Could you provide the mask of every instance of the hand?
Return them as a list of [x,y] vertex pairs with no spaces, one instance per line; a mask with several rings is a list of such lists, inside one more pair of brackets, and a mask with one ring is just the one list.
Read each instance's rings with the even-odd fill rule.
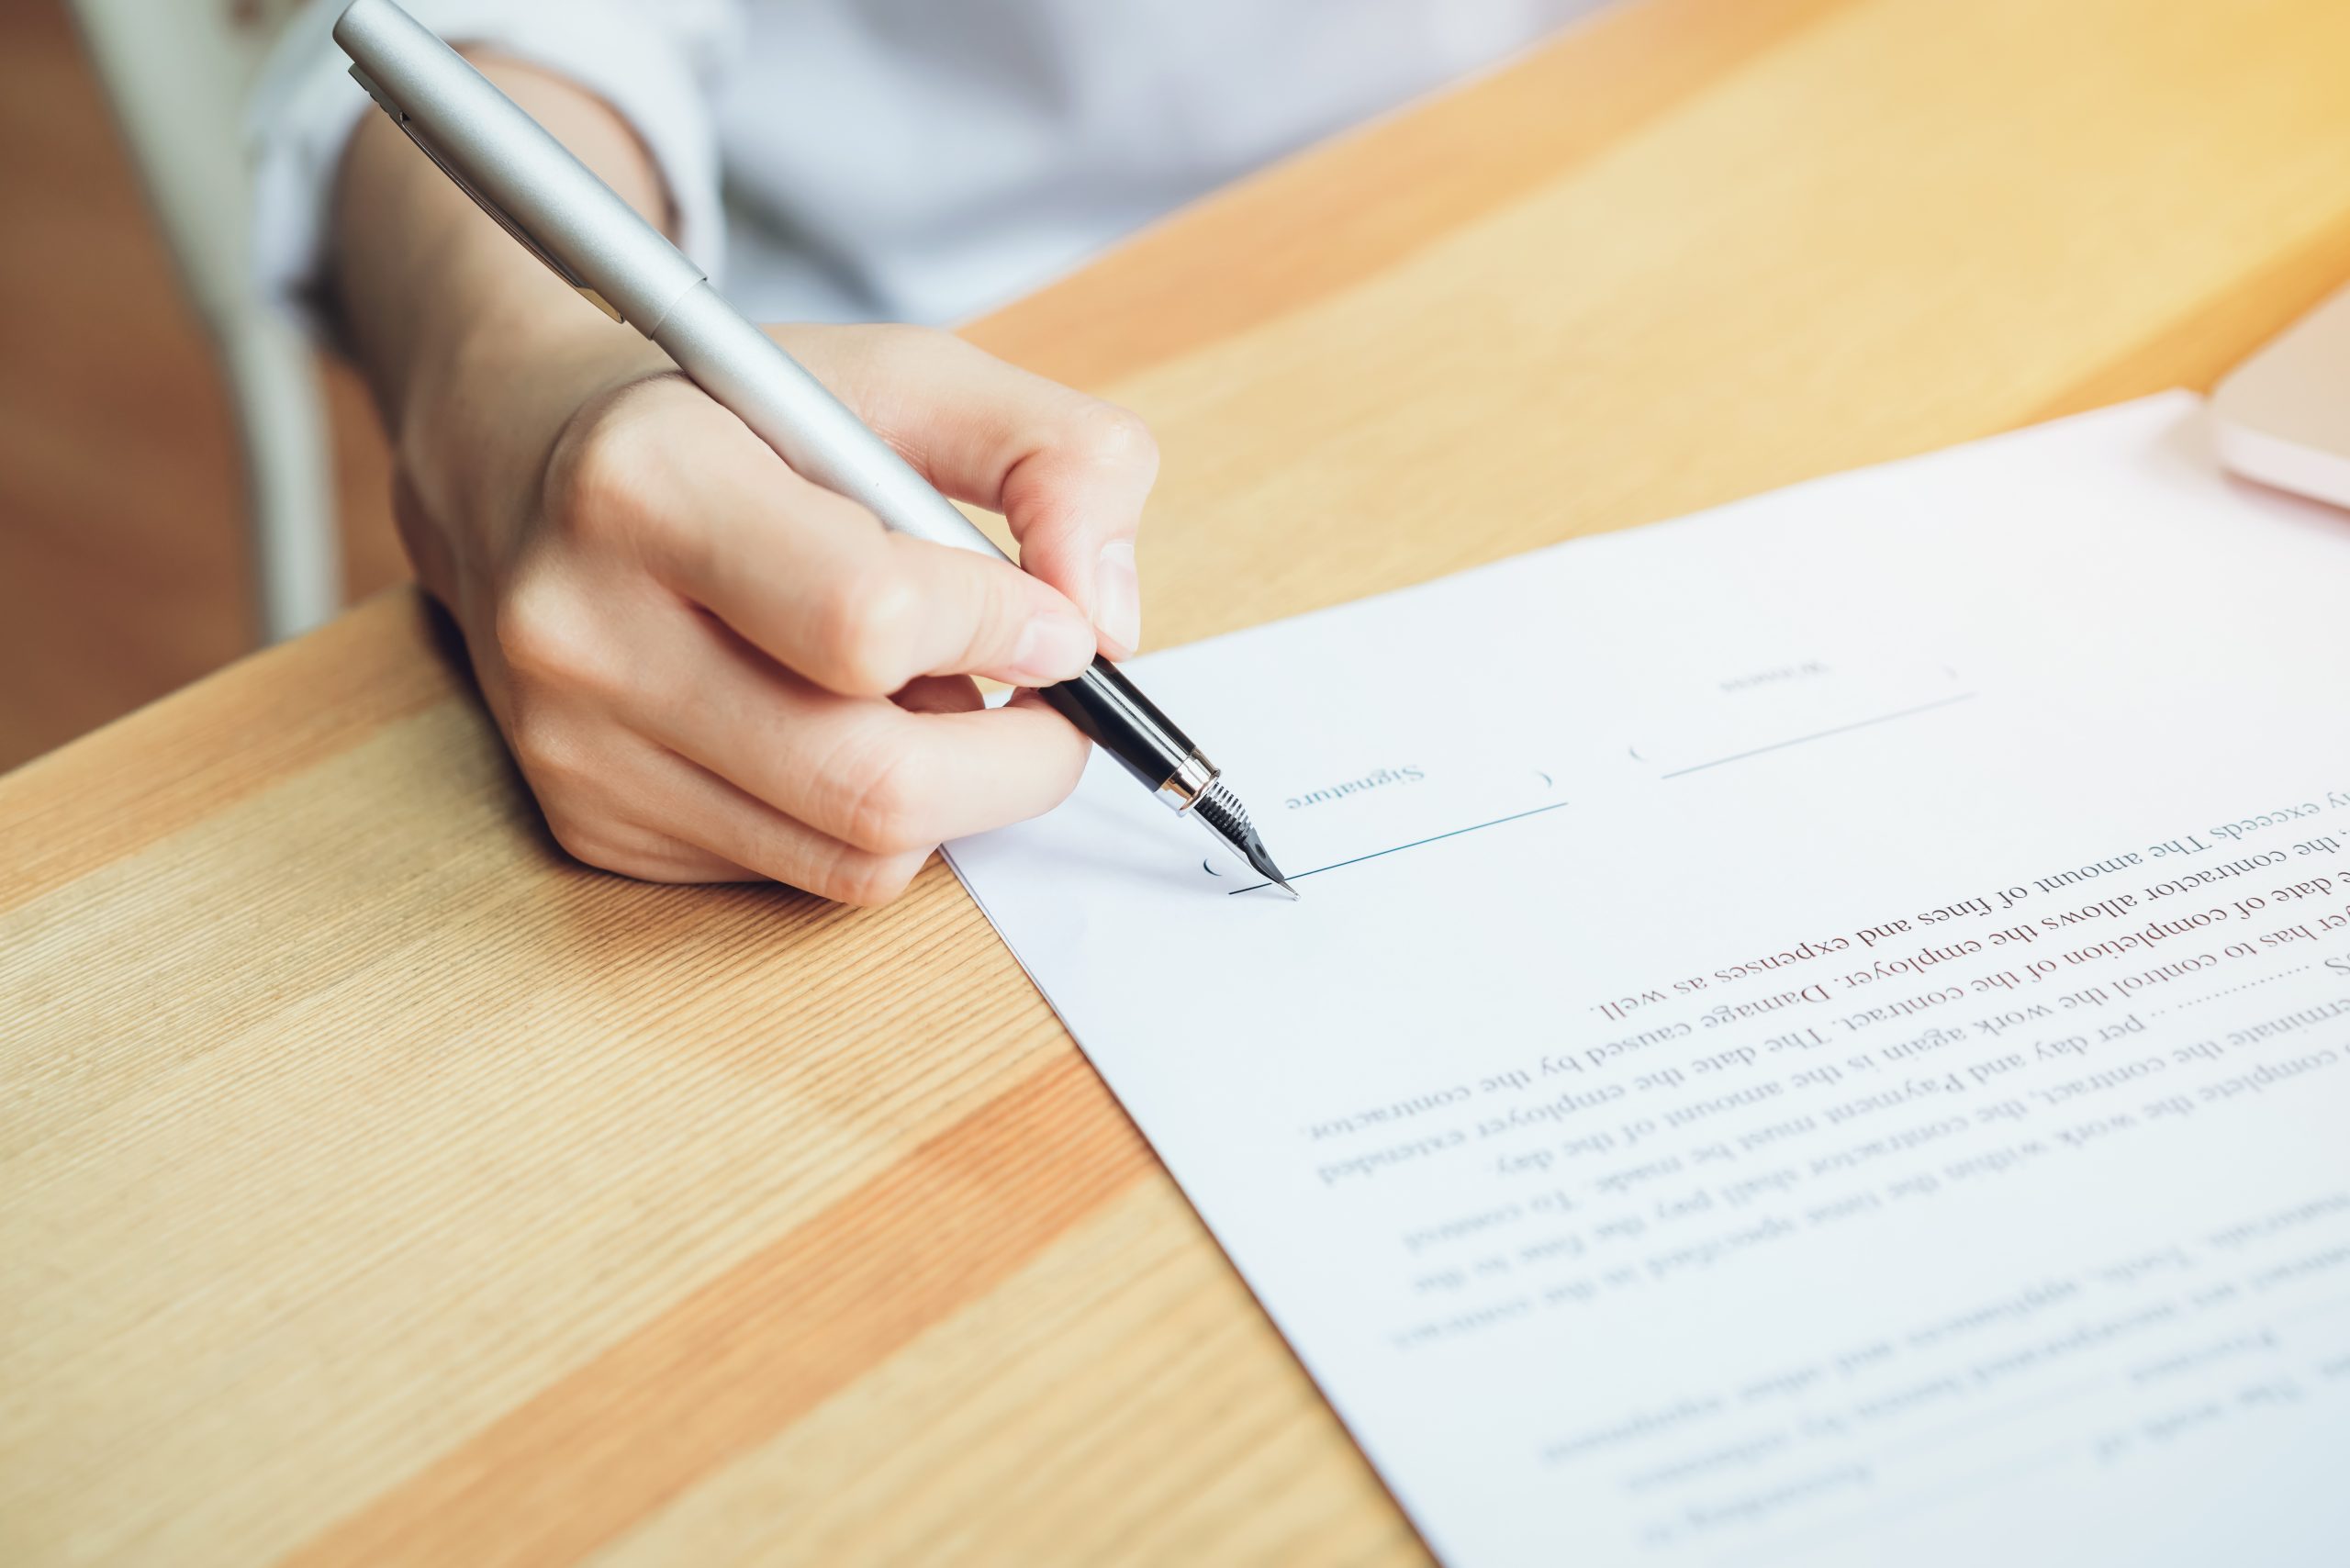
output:
[[1029,693],[1002,710],[984,710],[973,674],[1033,688],[1074,677],[1101,651],[1124,657],[1140,636],[1132,540],[1158,463],[1151,438],[1132,414],[1013,368],[947,335],[909,328],[788,328],[773,335],[946,494],[1006,514],[1026,568],[886,532],[870,513],[802,478],[633,334],[590,319],[576,334],[469,353],[401,424],[398,518],[422,581],[456,616],[490,708],[561,846],[586,863],[649,880],[698,881],[768,878],[850,903],[880,904],[900,893],[940,841],[1043,812],[1075,786],[1088,743]]

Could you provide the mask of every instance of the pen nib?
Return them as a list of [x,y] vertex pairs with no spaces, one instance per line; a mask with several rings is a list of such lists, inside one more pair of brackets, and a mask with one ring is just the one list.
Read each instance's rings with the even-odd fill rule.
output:
[[1293,901],[1300,896],[1276,866],[1239,800],[1220,779],[1210,783],[1194,808],[1195,814],[1226,849],[1247,863],[1271,886],[1278,888]]

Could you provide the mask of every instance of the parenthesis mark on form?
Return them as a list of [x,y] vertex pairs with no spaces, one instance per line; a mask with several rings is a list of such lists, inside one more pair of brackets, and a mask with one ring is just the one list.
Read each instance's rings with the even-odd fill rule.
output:
[[1203,857],[1203,869],[1208,874],[1214,877],[1221,877],[1223,873],[1219,868],[1210,862],[1207,858]]
[[1542,780],[1546,788],[1555,789],[1555,782],[1551,775],[1545,771],[1537,769],[1537,774]]
[[1628,753],[1635,761],[1644,761],[1636,747],[1628,746]]

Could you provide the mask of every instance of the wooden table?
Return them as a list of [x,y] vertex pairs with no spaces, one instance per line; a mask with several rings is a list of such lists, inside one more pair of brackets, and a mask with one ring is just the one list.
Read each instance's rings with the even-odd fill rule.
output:
[[[936,865],[889,911],[853,914],[773,889],[655,889],[583,871],[552,851],[431,617],[398,593],[0,780],[0,1560],[118,1562],[1376,1562],[1416,1560],[1417,1542],[1162,1171],[950,876]],[[2308,0],[1646,0],[1473,86],[1247,183],[971,332],[988,347],[1138,408],[1167,454],[1145,554],[1155,637],[1179,643],[1512,554],[2217,374],[2350,272],[2350,6]]]

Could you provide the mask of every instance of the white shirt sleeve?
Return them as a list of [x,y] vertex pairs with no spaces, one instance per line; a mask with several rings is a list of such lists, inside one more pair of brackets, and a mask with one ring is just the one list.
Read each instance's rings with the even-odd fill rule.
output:
[[[574,80],[614,107],[648,148],[676,207],[681,249],[715,278],[723,250],[717,139],[710,101],[715,80],[740,31],[736,0],[402,0],[411,14],[455,44],[486,48]],[[349,62],[330,34],[344,0],[314,0],[284,36],[257,88],[249,115],[249,142],[254,174],[253,259],[263,294],[303,313],[315,324],[330,212],[343,148],[363,115],[377,111],[348,73]]]

